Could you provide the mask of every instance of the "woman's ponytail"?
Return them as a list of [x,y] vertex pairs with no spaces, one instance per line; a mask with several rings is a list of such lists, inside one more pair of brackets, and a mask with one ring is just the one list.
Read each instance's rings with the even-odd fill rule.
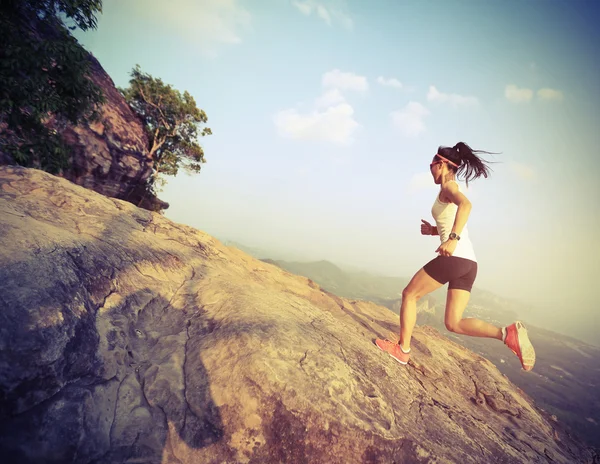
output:
[[438,153],[459,166],[455,168],[450,164],[450,168],[455,169],[458,177],[462,176],[466,182],[468,188],[468,182],[482,176],[486,178],[490,175],[490,171],[489,162],[476,155],[480,153],[492,154],[493,153],[481,150],[474,150],[463,142],[459,142],[453,147],[439,147]]

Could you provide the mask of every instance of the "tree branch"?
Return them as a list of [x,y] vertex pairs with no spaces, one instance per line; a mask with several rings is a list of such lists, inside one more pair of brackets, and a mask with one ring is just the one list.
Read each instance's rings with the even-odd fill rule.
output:
[[[158,143],[156,137],[153,142],[153,145],[150,151],[150,156],[154,158],[154,153],[156,153],[162,146],[166,141],[168,137],[164,136],[163,136]],[[158,128],[157,131],[158,133]]]
[[142,97],[146,103],[157,109],[160,113],[163,119],[163,122],[168,131],[172,128],[171,127],[167,121],[167,119],[162,110],[158,105],[148,100],[143,91],[142,86],[139,86],[139,90]]

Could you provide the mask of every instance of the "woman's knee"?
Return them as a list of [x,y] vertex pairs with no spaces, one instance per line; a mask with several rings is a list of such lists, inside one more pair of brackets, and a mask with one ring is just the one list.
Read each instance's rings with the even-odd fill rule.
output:
[[448,331],[456,333],[460,333],[460,320],[445,320],[445,324],[446,328]]
[[422,297],[417,292],[409,287],[407,287],[403,289],[402,294],[402,298],[403,300],[410,299],[418,300]]

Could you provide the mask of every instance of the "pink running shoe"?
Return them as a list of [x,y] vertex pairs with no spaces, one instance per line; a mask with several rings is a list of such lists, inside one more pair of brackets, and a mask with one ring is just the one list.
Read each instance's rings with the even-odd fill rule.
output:
[[527,332],[524,326],[519,320],[506,328],[506,337],[504,343],[516,354],[520,361],[524,370],[529,371],[533,369],[535,362],[535,351],[528,337]]
[[401,349],[399,343],[394,343],[388,340],[377,339],[375,343],[381,350],[387,353],[399,363],[405,365],[408,363],[410,357],[410,353],[404,353]]

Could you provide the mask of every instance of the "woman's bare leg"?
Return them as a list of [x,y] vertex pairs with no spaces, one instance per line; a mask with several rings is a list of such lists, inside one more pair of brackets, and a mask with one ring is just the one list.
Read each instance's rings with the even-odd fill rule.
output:
[[416,303],[420,298],[444,285],[438,282],[427,274],[423,269],[420,269],[413,277],[402,293],[402,300],[400,312],[400,345],[407,352],[410,348],[410,344],[413,330],[416,323],[417,313]]
[[470,297],[470,292],[459,289],[449,289],[447,295],[445,317],[445,324],[447,329],[452,332],[465,335],[477,337],[496,338],[502,341],[502,329],[495,326],[484,321],[474,318],[461,318],[466,307]]

